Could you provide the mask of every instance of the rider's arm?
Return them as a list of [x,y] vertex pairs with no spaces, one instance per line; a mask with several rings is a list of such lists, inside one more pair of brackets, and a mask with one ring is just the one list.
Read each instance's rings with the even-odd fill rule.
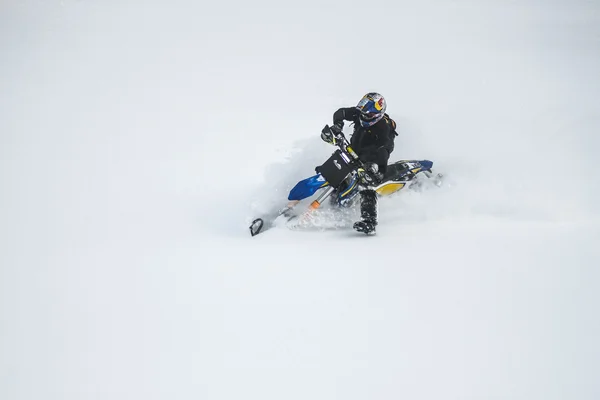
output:
[[358,110],[354,107],[349,107],[347,108],[341,108],[335,112],[333,116],[333,120],[334,124],[338,125],[338,124],[343,126],[343,121],[355,121],[355,120],[358,115]]

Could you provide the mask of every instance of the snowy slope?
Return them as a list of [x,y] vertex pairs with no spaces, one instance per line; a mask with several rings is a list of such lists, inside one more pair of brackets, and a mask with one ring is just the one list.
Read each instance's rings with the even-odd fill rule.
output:
[[[387,1],[372,9],[363,3],[305,1],[294,5],[277,2],[118,2],[9,0],[0,5],[0,291],[0,398],[5,399],[410,399],[597,399],[600,395],[599,294],[600,191],[596,158],[600,120],[600,7],[586,1]],[[317,137],[337,107],[352,105],[371,89],[383,92],[400,131],[392,158],[428,158],[448,177],[448,184],[436,191],[403,194],[381,201],[379,235],[365,238],[347,229],[298,232],[279,228],[250,239],[246,223],[260,212],[284,204],[289,189],[333,151]]]

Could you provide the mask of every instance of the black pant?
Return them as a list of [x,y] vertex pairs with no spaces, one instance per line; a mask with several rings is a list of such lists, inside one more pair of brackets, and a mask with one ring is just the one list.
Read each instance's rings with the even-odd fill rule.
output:
[[374,190],[370,189],[366,189],[360,192],[361,200],[361,219],[366,222],[369,222],[376,225],[377,223],[377,194]]
[[384,147],[380,147],[376,149],[369,149],[369,150],[359,154],[360,159],[364,162],[372,162],[377,164],[381,173],[384,174],[386,173],[388,161],[390,156],[390,151]]

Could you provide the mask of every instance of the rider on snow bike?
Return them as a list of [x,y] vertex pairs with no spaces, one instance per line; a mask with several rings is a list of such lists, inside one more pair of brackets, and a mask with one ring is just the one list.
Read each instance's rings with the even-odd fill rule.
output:
[[354,224],[354,230],[368,234],[374,234],[377,223],[377,193],[373,190],[373,186],[381,182],[386,171],[389,157],[394,148],[394,140],[397,135],[396,130],[396,124],[386,113],[387,104],[383,96],[377,93],[369,92],[361,99],[356,107],[341,108],[333,114],[333,126],[324,128],[320,137],[327,143],[335,144],[335,137],[342,131],[345,121],[352,121],[354,125],[354,130],[349,143],[364,164],[364,168],[358,170],[361,181],[361,220]]

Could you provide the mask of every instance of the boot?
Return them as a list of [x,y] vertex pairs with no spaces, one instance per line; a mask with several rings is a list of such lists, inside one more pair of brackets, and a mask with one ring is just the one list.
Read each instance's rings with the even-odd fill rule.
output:
[[368,235],[374,235],[377,224],[377,193],[373,190],[368,189],[360,192],[361,202],[361,220],[355,223],[353,227],[356,231],[364,233]]

